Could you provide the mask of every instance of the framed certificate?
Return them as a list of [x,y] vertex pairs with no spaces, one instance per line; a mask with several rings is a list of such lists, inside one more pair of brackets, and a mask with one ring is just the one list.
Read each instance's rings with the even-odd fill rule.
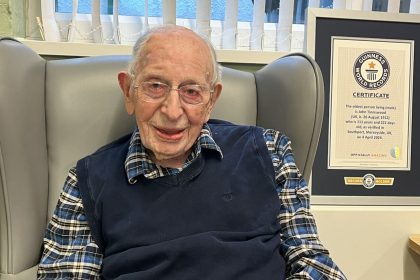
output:
[[420,137],[416,124],[420,124],[420,111],[414,109],[420,105],[420,101],[412,97],[420,90],[420,79],[414,77],[420,73],[420,15],[344,10],[316,9],[309,8],[307,14],[305,41],[308,54],[312,55],[318,63],[323,73],[325,90],[325,108],[323,126],[311,178],[312,204],[385,205],[420,205],[420,149],[413,145]]
[[413,62],[414,40],[397,40],[331,36],[330,102],[328,142],[328,169],[391,170],[410,170],[412,97]]

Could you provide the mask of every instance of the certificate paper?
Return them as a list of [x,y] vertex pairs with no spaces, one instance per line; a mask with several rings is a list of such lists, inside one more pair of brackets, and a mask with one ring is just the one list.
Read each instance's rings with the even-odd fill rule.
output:
[[331,72],[329,120],[328,169],[390,170],[410,170],[411,154],[411,132],[413,57],[414,41],[408,40],[398,40],[343,37],[331,37]]

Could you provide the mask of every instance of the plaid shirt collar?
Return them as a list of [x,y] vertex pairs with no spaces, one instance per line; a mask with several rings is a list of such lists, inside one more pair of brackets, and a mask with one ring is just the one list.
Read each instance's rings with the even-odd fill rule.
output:
[[199,136],[194,145],[191,153],[186,160],[182,168],[166,168],[158,165],[153,162],[141,142],[138,128],[134,131],[130,140],[130,144],[125,162],[125,167],[128,183],[133,184],[137,182],[136,177],[142,175],[148,179],[152,179],[164,176],[171,175],[181,172],[185,168],[200,155],[202,149],[208,149],[217,151],[220,157],[223,158],[223,154],[220,148],[216,143],[213,138],[208,124],[204,124]]

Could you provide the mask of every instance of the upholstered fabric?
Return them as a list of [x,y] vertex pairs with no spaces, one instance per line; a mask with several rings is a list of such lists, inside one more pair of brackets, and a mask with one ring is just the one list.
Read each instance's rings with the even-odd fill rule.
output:
[[[117,72],[126,68],[130,56],[104,56],[46,61],[32,50],[12,38],[2,38],[0,42],[0,279],[35,279],[37,263],[39,259],[45,226],[56,204],[58,196],[69,168],[75,165],[77,160],[94,151],[99,147],[131,131],[136,123],[126,115],[117,80]],[[250,124],[280,130],[291,138],[297,163],[304,176],[308,181],[316,150],[323,116],[323,87],[321,74],[315,62],[305,54],[293,54],[279,58],[254,74],[223,67],[223,92],[211,116],[240,124]]]

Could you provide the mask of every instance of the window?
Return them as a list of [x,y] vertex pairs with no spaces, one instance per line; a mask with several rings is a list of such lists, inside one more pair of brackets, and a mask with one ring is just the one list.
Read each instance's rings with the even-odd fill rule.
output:
[[[144,16],[145,6],[145,1],[131,0],[119,0],[119,10],[120,15],[131,16]],[[177,18],[194,19],[196,8],[196,0],[178,0],[176,3],[176,14]],[[253,15],[253,0],[238,0],[238,21],[243,22],[251,22]],[[266,0],[265,12],[266,16],[265,22],[277,23],[279,14],[279,0]],[[211,19],[224,21],[225,16],[225,8],[226,0],[211,0]],[[294,5],[294,24],[304,24],[305,9],[308,5],[308,0],[295,0]],[[162,0],[148,1],[148,16],[155,17],[161,17],[162,5]],[[56,12],[65,13],[72,13],[72,0],[56,0]],[[91,0],[79,1],[78,8],[78,13],[87,14],[91,13]],[[101,14],[112,14],[113,0],[100,0],[101,6]],[[333,0],[320,0],[320,7],[325,8],[331,8]]]
[[[59,36],[65,41],[91,41],[98,42],[91,38],[100,30],[102,38],[99,42],[123,44],[131,44],[148,28],[162,24],[162,11],[165,0],[118,0],[118,15],[113,15],[114,0],[100,0],[100,26],[92,24],[95,17],[98,23],[99,15],[94,16],[92,12],[92,0],[55,0],[55,18],[58,23]],[[249,49],[273,51],[277,50],[288,51],[301,51],[303,44],[303,28],[298,29],[297,36],[292,36],[292,21],[285,23],[288,25],[280,35],[277,34],[277,28],[279,9],[279,0],[266,0],[265,4],[267,9],[260,10],[262,21],[259,25],[253,22],[253,15],[255,11],[254,0],[237,0],[237,17],[233,21],[231,17],[225,18],[225,12],[229,7],[234,7],[233,0],[207,0],[211,5],[211,20],[203,30],[211,30],[211,34],[208,35],[216,48],[249,50]],[[197,0],[169,0],[176,1],[176,23],[198,31],[196,16]],[[307,5],[307,0],[294,0],[301,5],[295,5],[295,10],[303,10],[298,13],[295,12],[295,19],[303,23],[303,15]],[[77,14],[73,14],[73,3],[77,3]],[[147,18],[145,14],[145,7],[147,3]],[[291,6],[291,12],[286,14],[293,14],[293,6]],[[283,38],[276,41],[276,37]],[[117,40],[115,34],[120,37]]]
[[[76,41],[129,45],[135,42],[137,38],[149,28],[167,22],[174,22],[176,13],[176,24],[188,27],[208,37],[216,48],[229,49],[277,51],[301,51],[303,46],[305,12],[309,3],[316,3],[317,7],[324,8],[348,8],[381,11],[388,11],[413,12],[420,9],[420,3],[413,0],[402,0],[398,1],[384,0],[372,0],[372,2],[350,0],[338,2],[333,0],[206,0],[98,0],[59,0],[46,0],[42,2],[44,28],[47,40],[56,41]],[[162,9],[171,5],[174,10],[176,1],[176,11],[162,16]],[[237,8],[237,18],[233,16],[225,17],[225,11],[230,9],[232,14]],[[197,2],[205,7],[196,16]],[[92,3],[100,3],[100,14],[98,7],[92,12]],[[77,4],[77,13],[73,13],[73,3]],[[118,6],[118,14],[113,14],[113,9]],[[148,8],[145,16],[145,9],[146,3]],[[365,3],[372,3],[369,8]],[[53,25],[47,28],[46,23]],[[207,17],[211,13],[211,20]],[[258,17],[252,14],[257,13]]]
[[[379,11],[386,12],[388,9],[388,4],[389,0],[373,0],[372,5],[372,11]],[[410,0],[400,0],[400,7],[399,12],[403,13],[407,13],[409,12],[410,4]]]
[[[131,0],[119,0],[119,14],[127,16],[144,16],[145,5],[145,1]],[[196,0],[178,0],[176,3],[176,14],[177,18],[195,19],[196,4]],[[238,0],[238,20],[244,22],[252,22],[252,17],[253,4],[252,0]],[[225,14],[225,0],[212,0],[211,3],[212,8],[211,17],[214,20],[224,20]],[[154,0],[152,1],[148,1],[148,16],[155,17],[159,17],[163,15],[161,13],[162,9],[162,0]],[[72,13],[72,0],[56,0],[56,12],[65,13]],[[87,14],[91,13],[91,0],[79,1],[78,8],[78,13]],[[112,14],[113,0],[100,0],[101,6],[101,14]]]

